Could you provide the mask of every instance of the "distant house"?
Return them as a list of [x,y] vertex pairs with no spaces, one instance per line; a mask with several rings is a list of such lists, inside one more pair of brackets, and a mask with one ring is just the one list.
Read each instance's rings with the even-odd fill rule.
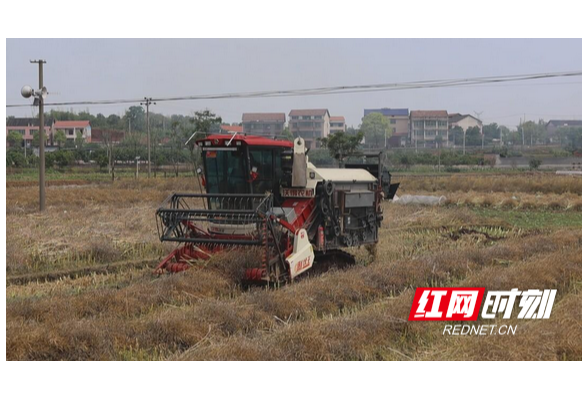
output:
[[[24,143],[27,147],[31,147],[34,134],[38,133],[39,129],[39,118],[8,118],[6,126],[6,133],[7,137],[10,132],[19,132],[23,137]],[[44,122],[44,126],[46,138],[46,144],[52,143],[54,124],[54,120],[51,118],[46,118]]]
[[380,113],[389,119],[391,127],[391,132],[388,132],[389,138],[387,142],[388,147],[403,147],[407,145],[409,134],[409,110],[404,108],[395,109],[387,108],[382,108],[378,109],[364,109],[364,117],[365,117],[373,113]]
[[330,129],[329,133],[331,134],[337,132],[345,132],[346,130],[345,118],[342,116],[331,116],[329,120],[330,120]]
[[86,120],[82,121],[55,121],[54,128],[54,134],[58,131],[64,131],[67,141],[74,141],[77,137],[78,133],[81,133],[83,139],[86,143],[90,143],[92,140],[92,136],[90,122]]
[[322,138],[326,138],[330,132],[330,115],[328,109],[299,109],[295,110],[291,110],[289,114],[290,119],[289,124],[289,129],[295,138],[299,136],[304,139],[308,148],[313,149],[318,147],[318,141]]
[[437,138],[441,138],[439,145],[448,146],[449,116],[446,110],[415,110],[410,112],[410,133],[412,145],[416,147],[436,147],[437,143]]
[[557,129],[565,127],[582,127],[582,120],[551,120],[546,124],[547,136],[547,140],[552,143],[557,136]]
[[243,127],[238,125],[221,125],[220,128],[221,133],[228,134],[232,134],[236,133],[240,134],[243,133]]
[[125,132],[120,130],[108,129],[103,129],[95,128],[91,130],[91,143],[104,143],[105,137],[109,141],[116,144],[122,142],[125,136]]
[[458,126],[462,128],[465,133],[468,128],[478,127],[482,133],[482,124],[483,124],[481,120],[469,114],[451,113],[453,114],[449,114],[449,128],[451,129]]
[[242,123],[243,133],[247,134],[267,136],[275,136],[279,135],[283,132],[286,118],[284,113],[244,113],[242,116]]

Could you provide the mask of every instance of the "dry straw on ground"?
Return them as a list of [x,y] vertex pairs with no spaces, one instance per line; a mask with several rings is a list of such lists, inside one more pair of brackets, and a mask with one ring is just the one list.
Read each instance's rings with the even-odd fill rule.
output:
[[[447,207],[402,206],[386,203],[377,259],[372,263],[364,250],[354,252],[359,264],[348,268],[333,268],[323,273],[303,277],[297,283],[278,289],[243,289],[238,283],[243,268],[257,265],[259,256],[254,249],[225,252],[178,275],[154,277],[148,269],[123,270],[103,275],[95,275],[7,286],[7,359],[239,359],[338,360],[479,359],[581,359],[581,231],[576,229],[520,229],[499,218],[485,218],[471,209],[463,196],[479,196],[472,187],[448,194],[458,199]],[[154,223],[154,208],[173,190],[188,190],[192,181],[181,179],[147,183],[143,181],[87,186],[66,191],[55,186],[47,191],[53,198],[46,214],[33,212],[35,188],[9,188],[7,196],[8,276],[24,272],[81,267],[115,259],[130,260],[148,255],[157,257],[169,250],[158,242]],[[416,286],[484,286],[491,289],[530,288],[558,288],[558,295],[551,320],[520,323],[521,333],[511,337],[468,337],[444,338],[438,323],[410,323],[406,320]],[[571,198],[581,203],[581,197],[572,191],[539,196],[525,191],[522,201],[546,203]],[[504,200],[507,193],[495,191],[488,198]],[[565,207],[558,212],[575,213],[574,208]],[[518,204],[509,209],[522,209]]]

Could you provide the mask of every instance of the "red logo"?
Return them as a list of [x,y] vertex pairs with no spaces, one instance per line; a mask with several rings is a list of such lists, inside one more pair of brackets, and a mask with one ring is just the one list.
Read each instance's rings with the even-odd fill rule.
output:
[[282,196],[285,197],[313,197],[314,195],[314,189],[286,189],[282,188],[281,190],[282,192]]
[[310,265],[310,256],[309,256],[304,259],[300,261],[297,262],[295,266],[295,272],[299,272],[309,267]]
[[447,321],[472,321],[477,320],[485,289],[483,288],[417,288],[410,313],[409,318],[410,321],[424,320]]

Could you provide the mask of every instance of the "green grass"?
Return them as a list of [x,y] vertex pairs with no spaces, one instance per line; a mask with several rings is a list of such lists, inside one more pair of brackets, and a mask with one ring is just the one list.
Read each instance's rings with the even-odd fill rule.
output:
[[490,208],[480,208],[476,207],[471,209],[477,214],[483,217],[502,220],[516,227],[530,229],[553,228],[562,228],[566,227],[573,228],[582,228],[582,213],[575,211],[563,211],[559,212],[553,211],[538,211],[516,210],[498,210]]

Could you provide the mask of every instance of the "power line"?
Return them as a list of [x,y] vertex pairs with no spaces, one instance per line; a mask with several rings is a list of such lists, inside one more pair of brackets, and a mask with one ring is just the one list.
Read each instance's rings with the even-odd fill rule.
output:
[[[246,92],[215,94],[172,97],[153,98],[152,101],[164,102],[198,100],[234,99],[253,98],[263,98],[341,94],[420,89],[455,87],[467,87],[488,84],[568,77],[581,76],[582,71],[572,71],[568,72],[559,72],[497,76],[428,80],[399,83],[394,83],[325,87],[302,89]],[[140,102],[144,99],[116,99],[112,100],[84,101],[45,103],[46,106],[103,105],[127,104]],[[8,104],[6,108],[22,107],[29,106],[29,104]]]

